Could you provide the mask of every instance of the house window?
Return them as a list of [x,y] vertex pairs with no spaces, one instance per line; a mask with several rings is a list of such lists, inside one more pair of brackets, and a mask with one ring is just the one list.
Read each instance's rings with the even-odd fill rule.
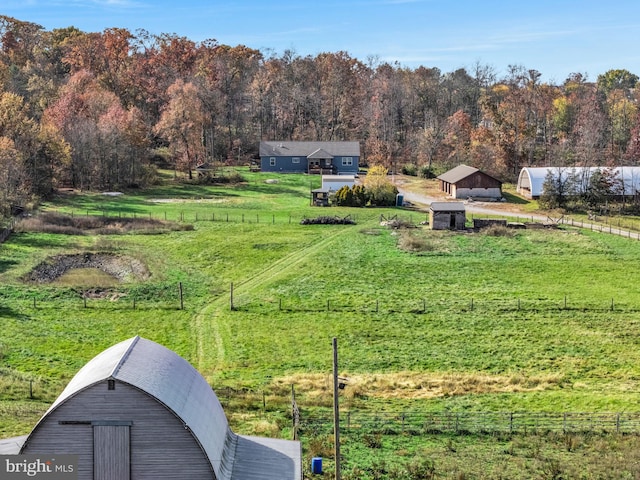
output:
[[276,166],[276,158],[274,157],[270,157],[269,162],[270,162],[270,166]]
[[299,164],[300,162],[300,157],[293,157],[292,159],[292,163],[295,164]]
[[108,390],[115,390],[115,380],[111,379],[108,379]]
[[342,165],[345,166],[352,166],[353,164],[353,158],[351,157],[343,157],[342,161]]

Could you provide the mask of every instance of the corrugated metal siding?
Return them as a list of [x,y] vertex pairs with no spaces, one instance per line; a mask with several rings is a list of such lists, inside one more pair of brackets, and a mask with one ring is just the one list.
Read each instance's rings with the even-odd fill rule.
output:
[[203,451],[192,434],[176,416],[153,398],[132,386],[116,382],[116,390],[108,391],[106,381],[87,389],[61,405],[37,426],[22,453],[66,453],[79,455],[79,480],[93,480],[93,428],[92,424],[62,424],[58,422],[83,422],[130,421],[131,477],[137,480],[164,480],[182,478],[209,480],[215,477]]
[[[159,480],[179,478],[229,480],[236,465],[244,465],[245,459],[237,454],[238,438],[230,429],[222,407],[215,394],[204,378],[185,360],[175,353],[156,343],[136,337],[113,346],[85,365],[39,422],[27,439],[21,453],[65,453],[79,455],[79,480],[93,479],[93,441],[92,424],[110,422],[130,422],[131,477],[137,480]],[[300,463],[299,442],[281,440],[270,446],[273,456],[286,460],[278,477],[283,480],[298,480],[300,475],[290,477],[285,463]],[[262,478],[260,465],[250,462],[256,469],[247,478]],[[108,390],[109,379],[115,380],[115,390]]]
[[94,425],[93,430],[94,472],[94,480],[130,480],[130,443],[129,426]]
[[236,459],[231,480],[300,480],[302,476],[302,466],[300,460],[301,455],[299,443],[290,441],[246,436],[239,436],[236,451]]
[[173,352],[153,342],[141,339],[130,353],[126,362],[122,364],[116,374],[116,378],[136,386],[156,398],[171,409],[195,435],[209,457],[214,469],[218,473],[226,439],[229,429],[227,420],[221,405],[210,386],[199,373],[185,360]]

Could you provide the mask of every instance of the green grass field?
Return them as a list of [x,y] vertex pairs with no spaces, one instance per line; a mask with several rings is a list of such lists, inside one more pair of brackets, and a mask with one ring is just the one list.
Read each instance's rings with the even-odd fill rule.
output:
[[[235,431],[285,437],[291,435],[288,396],[293,384],[303,415],[328,411],[331,403],[331,338],[338,337],[341,374],[349,379],[342,403],[343,411],[394,412],[636,412],[640,398],[640,271],[640,241],[573,228],[550,230],[521,230],[500,234],[434,232],[420,225],[425,213],[398,209],[320,209],[309,206],[309,189],[319,187],[319,178],[293,175],[278,176],[243,172],[246,184],[220,187],[168,183],[151,190],[120,195],[65,194],[42,206],[43,211],[79,216],[104,215],[114,219],[135,218],[156,219],[194,227],[146,233],[68,235],[37,232],[15,233],[0,249],[0,437],[26,434],[80,366],[108,346],[137,334],[166,345],[195,365],[220,395]],[[615,472],[632,475],[636,436],[620,438],[614,449],[612,437],[544,437],[530,439],[383,434],[374,430],[345,435],[345,472],[353,478],[430,478],[427,469],[441,478],[574,478],[578,452],[587,459],[603,445],[625,458]],[[87,252],[115,254],[144,262],[152,277],[108,286],[82,276],[61,284],[33,284],[22,280],[36,265],[56,255]],[[330,457],[327,429],[302,429],[305,458],[323,452]],[[301,218],[323,215],[352,216],[358,225],[300,225]],[[398,215],[417,226],[400,232],[380,226],[380,216]],[[627,478],[598,476],[594,466],[575,478]],[[416,457],[432,459],[433,464],[412,465]],[[469,460],[474,457],[486,466],[485,475]],[[254,394],[237,397],[222,392],[243,390]],[[180,309],[179,284],[183,290],[183,305]],[[411,244],[413,252],[398,247]]]

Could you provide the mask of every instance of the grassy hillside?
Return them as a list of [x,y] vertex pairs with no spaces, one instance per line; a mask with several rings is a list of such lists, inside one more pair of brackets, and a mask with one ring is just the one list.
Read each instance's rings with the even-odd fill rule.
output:
[[[43,206],[43,212],[59,211],[75,218],[102,215],[112,219],[112,230],[122,232],[125,219],[149,219],[164,225],[141,233],[72,235],[36,232],[15,233],[0,249],[0,437],[26,433],[75,372],[100,350],[136,334],[164,344],[192,362],[211,383],[227,407],[233,428],[244,433],[290,436],[287,400],[292,384],[304,415],[326,412],[330,406],[331,338],[339,338],[341,375],[349,378],[342,405],[345,411],[394,412],[617,412],[638,410],[640,371],[640,297],[638,293],[640,242],[579,229],[498,231],[490,233],[433,232],[420,225],[425,213],[393,209],[321,209],[309,207],[309,191],[320,179],[294,175],[280,176],[242,172],[248,181],[239,186],[211,187],[168,184],[149,191],[110,196],[95,194],[65,194]],[[374,462],[398,460],[410,465],[415,455],[432,457],[441,476],[460,470],[480,448],[506,450],[511,439],[450,440],[449,455],[437,456],[445,437],[409,436],[384,437],[377,443],[374,430],[369,438],[346,436],[346,469],[356,478],[389,478],[356,468],[391,470]],[[152,276],[145,280],[131,279],[108,287],[89,284],[37,284],[23,280],[39,263],[70,253],[108,253],[144,263]],[[306,455],[327,453],[327,425],[302,432]],[[358,225],[300,225],[301,218],[322,215],[354,216]],[[551,459],[567,472],[563,457],[532,456],[528,472],[547,468]],[[380,225],[380,218],[399,215],[417,228],[394,230]],[[506,462],[529,455],[529,442],[510,457],[485,462]],[[566,439],[536,439],[552,451]],[[578,441],[586,457],[595,447],[584,438]],[[458,443],[475,445],[472,454]],[[179,285],[183,290],[183,309],[179,297]]]

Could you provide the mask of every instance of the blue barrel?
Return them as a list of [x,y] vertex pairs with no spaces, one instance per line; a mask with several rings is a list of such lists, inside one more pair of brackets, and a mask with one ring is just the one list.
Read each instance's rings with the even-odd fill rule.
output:
[[323,473],[322,468],[322,458],[320,457],[313,457],[311,463],[311,469],[313,474],[321,474]]
[[396,206],[400,206],[400,208],[403,204],[403,195],[401,194],[397,194],[396,197]]

